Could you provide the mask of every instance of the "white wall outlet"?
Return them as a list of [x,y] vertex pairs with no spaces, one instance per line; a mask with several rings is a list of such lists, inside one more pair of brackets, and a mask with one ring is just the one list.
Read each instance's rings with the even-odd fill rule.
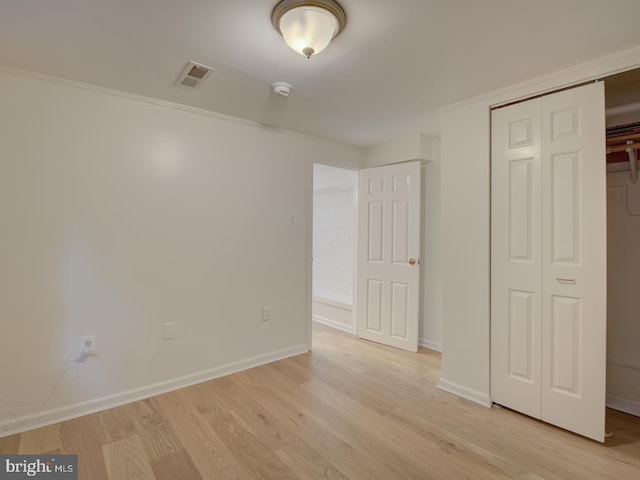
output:
[[86,356],[90,356],[95,355],[96,351],[96,338],[95,334],[90,336],[85,336],[81,337],[81,355]]
[[296,213],[290,212],[292,213],[289,213],[288,221],[288,225],[292,227],[297,226],[298,221]]
[[173,322],[167,322],[162,324],[162,339],[165,340],[170,340],[175,338],[175,323]]
[[262,321],[269,321],[271,318],[271,307],[267,305],[262,307]]

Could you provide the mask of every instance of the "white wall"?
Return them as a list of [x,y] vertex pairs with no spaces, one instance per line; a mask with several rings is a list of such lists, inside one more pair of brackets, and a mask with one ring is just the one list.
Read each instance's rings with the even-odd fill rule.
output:
[[423,148],[424,156],[428,161],[422,164],[422,207],[423,211],[422,222],[421,259],[421,293],[420,314],[421,320],[419,336],[420,344],[428,348],[438,351],[442,351],[442,287],[441,236],[441,188],[440,135],[423,137]]
[[484,404],[488,404],[489,383],[489,149],[488,106],[480,104],[449,112],[441,116],[442,134],[442,241],[443,335],[442,387]]
[[443,355],[441,388],[485,405],[490,405],[490,340],[489,296],[490,268],[489,245],[490,219],[490,150],[490,106],[495,105],[620,72],[640,65],[640,48],[636,48],[600,59],[447,107],[441,111],[442,157],[442,219]]
[[[608,406],[640,416],[640,350],[637,345],[640,340],[640,315],[637,297],[640,278],[640,202],[633,206],[633,197],[640,200],[640,184],[632,184],[629,172],[608,173],[607,207],[608,227],[607,318],[607,402]],[[629,199],[630,204],[628,209],[628,194],[633,196]]]
[[[363,158],[360,150],[309,137],[260,127],[187,108],[1,69],[0,78],[0,308],[2,327],[0,342],[0,435],[110,406],[307,350],[310,318],[312,163],[325,160],[357,167]],[[82,335],[97,334],[98,356],[76,363]],[[164,322],[175,322],[176,339],[163,341],[160,333]],[[271,305],[271,322],[261,322],[261,306]],[[288,225],[291,212],[297,217],[295,226]],[[59,373],[64,373],[54,392]]]
[[391,141],[371,147],[366,150],[366,167],[372,167],[386,165],[425,158],[425,150],[430,148],[428,144],[430,138],[420,134],[413,134]]
[[442,351],[442,319],[441,246],[440,242],[441,234],[441,200],[440,177],[441,164],[440,159],[440,135],[413,135],[370,148],[366,153],[366,167],[372,167],[413,160],[422,160],[421,178],[422,184],[422,220],[421,243],[421,280],[419,340],[420,345],[438,351]]

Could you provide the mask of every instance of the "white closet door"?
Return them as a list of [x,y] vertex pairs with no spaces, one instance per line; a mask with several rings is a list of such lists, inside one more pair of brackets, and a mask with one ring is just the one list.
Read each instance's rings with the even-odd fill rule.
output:
[[492,118],[492,265],[491,305],[492,309],[491,342],[492,365],[491,374],[491,392],[493,401],[537,418],[541,416],[540,392],[541,386],[542,247],[541,212],[541,163],[540,98],[493,111]]
[[494,111],[492,115],[492,343],[492,397],[495,402],[599,441],[604,441],[606,345],[606,198],[604,92],[603,83],[597,83],[557,93]]
[[361,170],[359,190],[358,291],[357,295],[358,337],[415,352],[418,348],[420,267],[419,263],[420,241],[420,214],[421,182],[420,161],[405,163]]
[[542,107],[543,193],[543,240],[542,419],[559,426],[599,441],[604,441],[605,416],[606,328],[606,156],[604,84],[600,82],[543,97]]

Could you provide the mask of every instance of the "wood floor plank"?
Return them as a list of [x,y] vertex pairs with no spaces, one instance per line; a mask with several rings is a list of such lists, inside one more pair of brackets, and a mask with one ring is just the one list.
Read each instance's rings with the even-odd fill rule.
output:
[[224,389],[228,376],[211,381],[196,385],[184,390],[188,395],[191,402],[196,410],[204,417],[208,419],[214,419],[222,415],[227,411],[231,410],[234,406],[234,402],[228,403],[222,402],[217,394],[219,391]]
[[60,427],[60,423],[48,426],[39,429],[25,432],[21,435],[19,449],[18,453],[23,454],[38,454],[47,453],[62,449],[62,439]]
[[279,458],[287,465],[302,479],[316,479],[339,480],[349,480],[347,476],[345,475],[332,464],[328,462],[319,454],[304,455],[309,452],[304,452],[294,447],[284,447],[276,452]]
[[312,352],[94,415],[0,439],[0,453],[78,453],[81,479],[97,480],[133,477],[163,480],[256,479],[273,480],[290,479],[443,480],[447,479],[492,480],[636,480],[640,479],[640,418],[609,410],[607,414],[607,432],[613,433],[603,445],[504,408],[487,409],[438,389],[441,355],[421,348],[417,354],[374,344],[326,327],[318,327],[314,333],[314,348]]
[[[184,391],[193,405],[235,455],[238,460],[253,478],[294,478],[290,469],[275,454],[275,450],[284,445],[283,436],[292,442],[298,443],[299,439],[292,436],[289,431],[279,425],[268,410],[252,399],[227,377],[189,388]],[[255,431],[259,431],[261,440],[257,438]]]
[[[215,392],[217,397],[234,405],[234,411],[259,435],[294,472],[303,478],[348,478],[328,459],[339,454],[342,450],[345,454],[350,453],[339,446],[337,439],[325,439],[305,428],[299,415],[286,415],[294,412],[291,406],[275,402],[271,396],[260,396],[264,401],[257,401],[254,395],[239,382],[236,376],[218,380],[225,380],[225,388],[216,388]],[[327,445],[336,447],[332,451]],[[311,474],[310,470],[316,473]]]
[[607,444],[610,446],[622,447],[640,462],[640,442],[637,441],[638,434],[640,433],[640,417],[635,417],[625,413],[609,409],[607,413],[606,431],[612,434],[607,440]]
[[351,478],[364,478],[374,480],[384,480],[389,477],[385,476],[386,472],[375,464],[375,458],[369,457],[366,453],[347,442],[328,429],[323,421],[317,420],[298,405],[291,396],[277,394],[288,391],[285,383],[273,384],[267,374],[267,369],[256,370],[247,371],[233,377],[248,390],[249,394],[261,398],[271,411],[285,419],[283,423],[294,429],[303,441],[294,445],[307,445],[324,456],[327,461]]
[[[496,480],[509,478],[506,474],[481,462],[467,458],[465,462],[456,461],[456,445],[447,443],[445,449],[439,448],[442,444],[427,437],[418,435],[385,417],[381,416],[338,392],[331,387],[319,381],[314,380],[303,385],[317,400],[333,405],[350,418],[350,423],[345,423],[342,428],[345,435],[354,436],[363,433],[370,439],[370,444],[374,444],[380,459],[384,459],[388,465],[396,471],[401,470],[412,478],[423,478],[430,475],[436,478],[448,479],[469,478]],[[425,451],[429,452],[426,456]]]
[[298,480],[298,478],[288,466],[282,462],[274,452],[257,438],[246,426],[232,410],[208,423],[219,437],[232,452],[239,462],[249,474],[251,478],[266,480],[276,478],[283,480]]
[[[360,464],[367,464],[373,477],[404,479],[417,478],[420,473],[414,464],[404,465],[395,455],[390,455],[388,449],[390,445],[383,436],[372,436],[368,434],[369,427],[363,431],[359,431],[358,427],[364,425],[356,417],[318,396],[311,394],[304,388],[293,389],[287,388],[287,382],[271,364],[261,368],[259,375],[267,380],[272,385],[271,394],[292,404],[300,417],[310,417],[316,420],[324,429],[340,439],[344,443],[350,446],[352,452],[357,452],[361,459]],[[350,476],[353,475],[336,463],[339,468]]]
[[[433,409],[428,412],[415,409],[413,413],[449,432],[461,432],[468,440],[489,451],[500,452],[503,458],[509,459],[512,465],[517,458],[516,466],[534,472],[546,479],[596,478],[601,479],[632,478],[631,471],[640,472],[640,467],[634,465],[629,472],[624,463],[620,463],[616,455],[600,444],[509,410],[496,408],[482,412],[482,416],[478,416],[475,406],[457,402],[456,415],[451,415],[451,410],[446,408]],[[604,464],[596,459],[602,454],[608,458]],[[450,413],[447,415],[439,415],[437,411]],[[571,458],[572,462],[567,462],[567,458]],[[628,456],[626,461],[632,461]]]
[[182,444],[175,433],[164,413],[156,408],[149,399],[141,401],[124,406],[129,416],[132,419],[140,438],[149,458],[152,460],[171,454],[182,449]]
[[65,454],[74,454],[78,455],[78,476],[83,479],[102,480],[108,480],[108,476],[102,452],[102,432],[100,423],[96,414],[94,414],[63,422],[60,427],[62,439],[63,450]]
[[138,431],[133,419],[130,414],[130,409],[126,406],[121,406],[98,413],[98,417],[102,426],[105,439],[103,443],[110,443],[136,435]]
[[259,434],[266,444],[274,451],[291,443],[299,442],[299,437],[278,418],[277,414],[268,409],[264,402],[258,401],[237,382],[231,377],[219,378],[214,382],[210,382],[197,386],[201,401],[200,405],[208,405],[208,408],[203,408],[199,410],[202,416],[210,421],[214,421],[225,411],[233,410],[248,427],[252,431]]
[[156,480],[145,450],[139,437],[135,435],[106,444],[102,448],[108,475],[110,480]]
[[[382,415],[389,413],[397,408],[398,404],[393,397],[397,396],[404,398],[403,393],[406,389],[382,389],[382,396],[379,390],[375,389],[375,386],[365,379],[367,373],[363,372],[356,376],[347,376],[343,374],[343,371],[339,362],[328,361],[324,361],[319,365],[314,365],[314,381],[321,381],[344,394],[349,396],[368,408]],[[297,364],[292,362],[292,369],[304,368]]]
[[155,474],[156,480],[204,480],[191,458],[186,449],[181,449],[173,453],[168,454],[151,461],[151,465]]
[[15,454],[19,453],[20,439],[20,434],[0,438],[0,454],[4,455]]
[[401,427],[409,429],[422,437],[431,441],[439,449],[455,461],[472,466],[485,464],[494,468],[487,468],[483,466],[483,470],[490,472],[494,469],[498,472],[503,472],[514,478],[541,478],[538,472],[529,471],[521,465],[514,466],[505,458],[488,450],[465,438],[440,428],[402,409],[398,409],[387,417]]
[[152,403],[165,412],[169,420],[181,442],[190,453],[191,457],[199,472],[204,478],[219,479],[243,479],[250,480],[251,477],[238,461],[234,455],[216,433],[201,416],[183,391],[177,391],[172,393],[152,398]]

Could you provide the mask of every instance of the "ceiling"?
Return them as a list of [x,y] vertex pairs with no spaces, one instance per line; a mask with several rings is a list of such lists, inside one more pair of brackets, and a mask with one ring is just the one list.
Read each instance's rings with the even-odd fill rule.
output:
[[[280,128],[285,128],[364,147],[416,133],[434,133],[439,130],[437,110],[446,105],[640,44],[640,0],[340,0],[349,17],[346,29],[325,51],[309,60],[289,50],[270,22],[270,12],[278,0],[1,0],[0,5],[0,64],[206,109]],[[190,59],[217,69],[196,91],[174,84]],[[291,95],[285,98],[272,93],[269,85],[276,80],[294,84]]]

